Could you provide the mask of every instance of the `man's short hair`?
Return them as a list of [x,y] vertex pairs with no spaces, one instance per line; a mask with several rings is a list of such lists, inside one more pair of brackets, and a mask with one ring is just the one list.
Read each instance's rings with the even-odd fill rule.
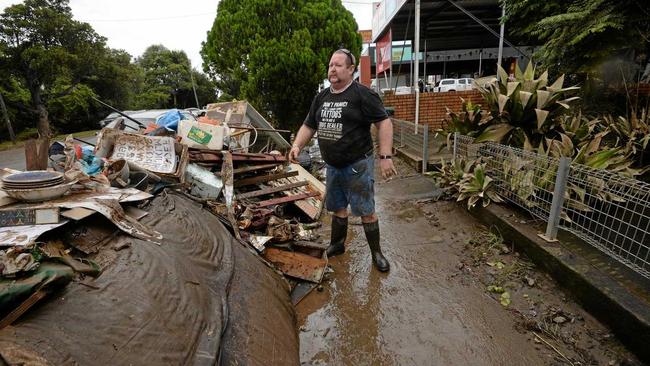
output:
[[344,48],[341,48],[336,51],[333,53],[338,53],[343,54],[347,56],[347,66],[354,65],[356,69],[356,60],[354,55],[349,50]]

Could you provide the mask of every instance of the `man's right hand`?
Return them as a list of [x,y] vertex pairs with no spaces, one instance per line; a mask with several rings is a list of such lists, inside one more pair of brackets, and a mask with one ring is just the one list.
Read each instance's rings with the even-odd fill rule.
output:
[[291,150],[289,151],[288,158],[291,163],[298,163],[298,156],[300,153],[301,149],[297,146],[292,146]]

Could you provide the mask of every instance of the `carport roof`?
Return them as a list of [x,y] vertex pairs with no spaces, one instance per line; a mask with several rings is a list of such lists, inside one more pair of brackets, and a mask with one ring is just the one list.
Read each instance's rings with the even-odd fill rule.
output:
[[[424,41],[426,40],[428,51],[495,47],[498,43],[498,38],[447,0],[433,0],[431,1],[421,1],[420,48],[424,49]],[[392,28],[392,41],[414,40],[415,17],[415,0],[406,0],[391,19],[379,29],[373,29],[373,42],[384,35],[388,30]],[[464,8],[496,32],[499,32],[501,9],[497,0],[455,0],[456,3]]]

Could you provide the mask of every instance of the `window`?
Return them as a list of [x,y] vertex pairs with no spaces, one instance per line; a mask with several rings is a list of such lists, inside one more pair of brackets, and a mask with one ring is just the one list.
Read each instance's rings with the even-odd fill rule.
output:
[[441,83],[441,85],[453,85],[455,83],[454,80],[442,80]]
[[459,79],[459,84],[466,84],[466,80],[464,79]]

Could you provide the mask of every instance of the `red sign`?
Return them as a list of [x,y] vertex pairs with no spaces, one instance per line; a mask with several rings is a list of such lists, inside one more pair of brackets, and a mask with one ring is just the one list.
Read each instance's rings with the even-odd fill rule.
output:
[[390,28],[387,33],[380,39],[376,43],[376,50],[377,54],[376,61],[376,71],[377,75],[391,68],[392,44],[392,31]]

